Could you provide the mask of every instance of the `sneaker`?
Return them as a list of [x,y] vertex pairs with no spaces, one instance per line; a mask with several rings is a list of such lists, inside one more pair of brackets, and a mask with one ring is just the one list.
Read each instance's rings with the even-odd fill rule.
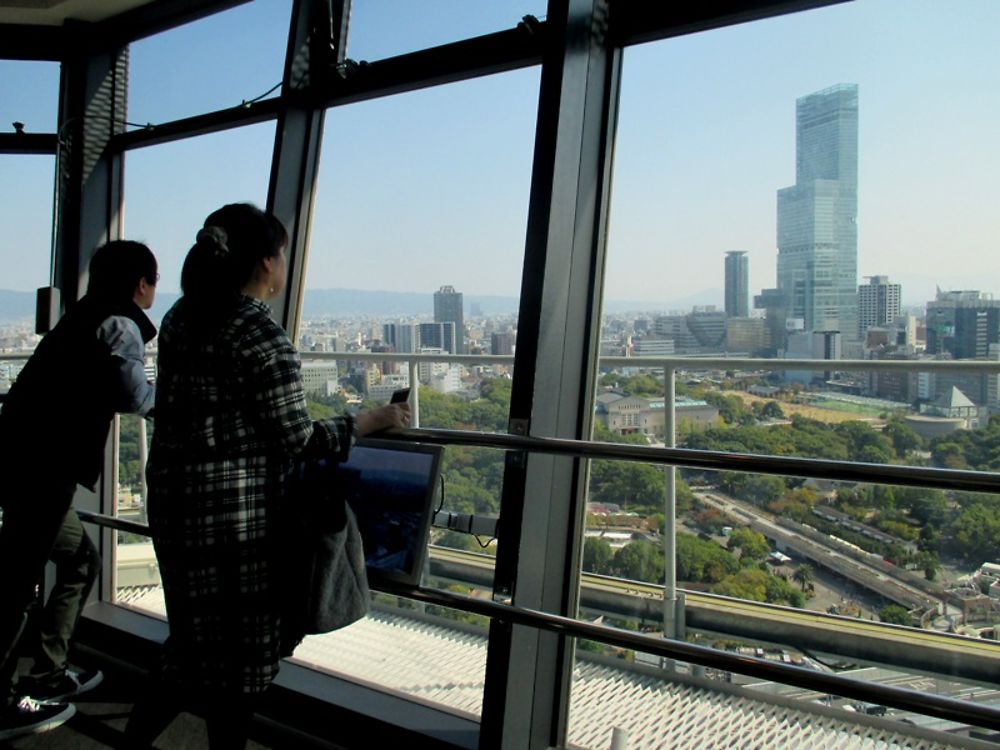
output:
[[60,701],[79,695],[96,687],[103,681],[103,673],[99,670],[89,670],[81,672],[67,670],[55,683],[41,683],[30,680],[22,680],[17,686],[35,699],[49,702]]
[[41,702],[33,698],[26,696],[0,712],[0,740],[6,740],[21,736],[49,731],[58,727],[70,719],[77,712],[73,704]]

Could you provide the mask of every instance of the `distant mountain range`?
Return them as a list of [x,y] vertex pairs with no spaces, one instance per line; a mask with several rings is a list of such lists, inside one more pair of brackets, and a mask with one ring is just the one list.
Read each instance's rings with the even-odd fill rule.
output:
[[[397,317],[428,315],[433,314],[433,294],[346,289],[318,289],[306,291],[303,312],[304,318],[325,317],[342,317],[351,315]],[[689,310],[693,305],[720,304],[722,293],[719,289],[709,289],[681,299],[667,301],[607,300],[604,305],[604,313],[617,313],[647,311]],[[35,293],[0,290],[0,321],[33,319],[35,312]],[[464,294],[465,313],[469,316],[476,307],[486,316],[518,313],[519,298],[508,296]],[[160,293],[150,316],[158,321],[178,297],[176,293]]]

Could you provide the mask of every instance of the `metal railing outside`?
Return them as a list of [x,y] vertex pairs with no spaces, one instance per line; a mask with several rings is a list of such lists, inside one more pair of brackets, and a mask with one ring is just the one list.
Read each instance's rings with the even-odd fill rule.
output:
[[[635,633],[500,602],[488,601],[430,588],[385,585],[379,589],[384,592],[565,635],[655,654],[662,657],[872,703],[967,724],[1000,730],[1000,709],[957,699],[821,672],[696,645],[684,641]],[[545,439],[448,430],[408,429],[386,435],[389,439],[422,441],[447,445],[467,445],[595,458],[606,458],[715,467],[725,465],[736,470],[751,470],[749,466],[732,467],[728,461],[732,454],[676,449],[662,456],[664,449],[583,441]],[[912,478],[914,486],[938,486],[944,481],[954,481],[958,473],[967,481],[977,474],[976,484],[992,491],[1000,491],[1000,477],[979,472],[959,472],[929,469],[930,474]],[[784,471],[791,474],[822,473],[818,463],[829,478],[837,478],[852,466],[846,462],[818,462],[811,459],[794,459],[797,471]],[[148,526],[95,513],[80,512],[84,520],[109,528],[148,535]],[[968,483],[960,481],[956,486],[968,487]]]
[[[900,371],[917,372],[954,371],[1000,375],[1000,362],[967,361],[795,360],[724,357],[689,358],[601,357],[600,366],[663,370],[667,447],[612,444],[589,441],[419,428],[419,389],[413,389],[413,428],[396,432],[391,438],[451,445],[464,445],[571,456],[646,462],[667,466],[667,524],[675,518],[674,467],[679,466],[707,469],[761,473],[984,492],[1000,492],[1000,475],[982,472],[693,450],[675,446],[674,385],[677,371],[726,370]],[[502,620],[706,666],[955,721],[1000,730],[1000,710],[983,705],[845,677],[739,655],[673,640],[665,627],[665,638],[648,636],[501,603],[485,601],[448,592],[422,587],[385,591]],[[364,352],[303,353],[303,360],[406,361],[411,383],[417,383],[420,362],[512,366],[513,356],[376,353]],[[668,562],[668,578],[664,587],[664,623],[676,622],[682,611],[678,611],[678,592],[671,564],[674,559],[673,534],[664,533],[665,558]],[[105,527],[149,535],[144,525],[100,514],[80,513],[87,520]],[[0,354],[0,361],[24,359],[29,355]]]

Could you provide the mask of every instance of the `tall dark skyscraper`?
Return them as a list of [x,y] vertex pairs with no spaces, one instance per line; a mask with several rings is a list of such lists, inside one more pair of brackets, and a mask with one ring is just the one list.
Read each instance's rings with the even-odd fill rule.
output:
[[749,262],[745,251],[731,251],[726,253],[725,262],[725,312],[728,317],[749,317]]
[[466,353],[463,302],[463,295],[451,286],[442,286],[434,295],[434,321],[438,323],[450,322],[454,324],[455,348],[454,352],[460,354]]
[[845,338],[856,339],[858,330],[857,263],[858,125],[858,85],[840,84],[800,98],[796,102],[796,184],[777,191],[778,288],[787,294],[790,304],[789,317],[804,319],[806,331],[840,331]]

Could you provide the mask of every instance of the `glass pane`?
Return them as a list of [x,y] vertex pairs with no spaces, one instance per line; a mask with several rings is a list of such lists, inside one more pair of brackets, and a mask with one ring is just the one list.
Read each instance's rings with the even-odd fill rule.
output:
[[547,5],[544,0],[503,0],[499,2],[469,4],[460,0],[430,0],[426,2],[409,2],[405,0],[375,0],[352,5],[347,51],[349,58],[356,60],[377,60],[482,35],[513,28],[527,15],[532,15],[541,20],[545,19]]
[[[603,363],[595,408],[595,439],[746,453],[996,471],[991,452],[1000,442],[1000,423],[988,419],[997,402],[1000,346],[999,260],[977,250],[995,230],[996,191],[989,166],[1000,158],[991,130],[1000,102],[995,71],[1000,55],[984,27],[1000,20],[998,7],[978,2],[943,8],[894,2],[860,2],[630,48],[625,52],[603,307],[602,355],[633,358]],[[591,467],[581,595],[582,616],[746,654],[977,701],[983,663],[1000,663],[1000,648],[990,638],[1000,620],[1000,609],[989,596],[1000,540],[997,496],[820,480],[746,472],[675,471],[649,464],[595,460]],[[706,679],[704,701],[724,701],[722,682],[868,713],[874,708],[730,675],[697,674],[687,665],[666,665],[663,680]],[[607,747],[611,733],[574,694],[570,738],[585,747]],[[614,606],[594,592],[594,573],[612,577],[621,594]],[[935,359],[980,359],[977,371],[946,370]],[[842,360],[899,360],[896,370],[867,370]],[[676,739],[668,722],[639,742],[658,746]],[[698,358],[760,357],[751,365],[706,364]],[[579,661],[576,690],[595,690]],[[782,359],[818,360],[815,368],[782,366]],[[927,726],[926,718],[887,712],[889,717]],[[678,610],[664,628],[664,598]],[[951,648],[970,649],[962,658],[945,658]],[[656,359],[678,357],[669,373]]]
[[[259,206],[265,205],[274,135],[274,123],[262,124],[127,152],[125,190],[125,238],[146,242],[157,257],[160,275],[154,306],[149,314],[156,325],[180,294],[180,268],[206,215],[226,203],[248,201]],[[149,539],[119,531],[116,564],[116,602],[162,615],[163,605],[155,556]],[[116,514],[129,520],[145,523],[144,451],[141,445],[150,441],[154,425],[133,415],[120,416]],[[146,359],[150,377],[155,375],[155,354]]]
[[[128,120],[134,124],[158,123],[239,105],[262,95],[281,81],[290,22],[291,0],[257,0],[235,8],[133,43],[130,47],[129,103]],[[268,96],[279,95],[277,89]]]
[[[364,409],[386,401],[394,390],[410,386],[409,353],[442,358],[412,367],[419,391],[415,407],[420,426],[505,432],[509,411],[511,374],[531,166],[538,74],[533,69],[331,110],[327,116],[313,224],[299,344],[309,368],[309,353],[345,352],[344,359],[314,359],[315,367],[337,366],[311,396],[316,410]],[[330,648],[324,661],[309,655],[310,638],[299,657],[328,669],[358,675],[392,691],[420,685],[419,693],[442,706],[479,715],[485,654],[485,624],[462,614],[380,597],[373,618],[381,622],[363,651],[404,648],[412,671],[386,673],[365,656],[356,665],[348,664],[342,647]],[[503,452],[450,446],[445,452],[438,513],[424,584],[472,595],[492,589],[495,529],[503,474]],[[454,638],[457,629],[471,650],[468,674],[450,679],[451,688],[430,689],[439,682],[434,652],[441,637]]]
[[54,157],[38,155],[0,155],[0,225],[5,228],[0,244],[0,261],[5,268],[0,285],[0,357],[0,392],[6,392],[25,361],[15,357],[28,354],[34,349],[39,337],[35,335],[35,290],[50,283],[52,228],[52,206],[54,182]]
[[25,133],[54,133],[57,129],[59,82],[59,65],[53,62],[0,60],[0,128],[5,132],[14,132],[13,122],[23,123]]
[[157,257],[160,275],[155,303],[150,315],[156,324],[176,299],[180,289],[180,274],[183,261],[207,214],[229,202],[250,202],[262,208],[266,201],[275,126],[271,122],[246,127],[127,152],[125,172],[125,210],[124,237],[146,242]]

